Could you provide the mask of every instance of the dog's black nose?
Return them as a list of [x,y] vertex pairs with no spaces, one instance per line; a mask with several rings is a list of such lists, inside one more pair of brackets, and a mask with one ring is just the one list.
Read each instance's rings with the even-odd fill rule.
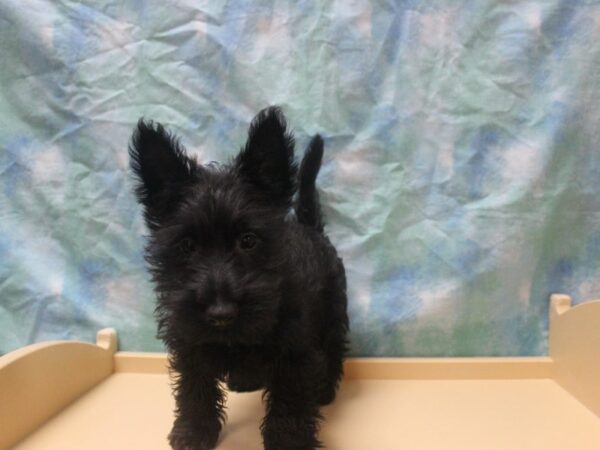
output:
[[233,304],[220,301],[209,306],[206,311],[206,318],[208,323],[213,326],[218,327],[222,327],[229,326],[235,319],[237,315],[237,309]]

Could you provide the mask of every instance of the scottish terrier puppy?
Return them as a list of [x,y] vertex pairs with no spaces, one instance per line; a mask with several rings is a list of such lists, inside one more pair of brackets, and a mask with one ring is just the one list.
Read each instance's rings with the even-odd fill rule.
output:
[[246,144],[228,165],[202,165],[188,155],[177,139],[159,124],[140,120],[129,147],[131,167],[138,181],[136,195],[143,207],[149,236],[146,254],[158,299],[156,310],[159,334],[170,354],[170,364],[175,377],[176,418],[168,440],[174,449],[200,450],[214,448],[224,421],[224,382],[231,391],[242,392],[265,389],[266,412],[261,428],[265,450],[314,449],[320,446],[317,436],[320,406],[333,402],[342,374],[348,327],[345,271],[341,260],[323,230],[323,223],[315,182],[321,163],[324,143],[318,134],[311,140],[298,170],[294,157],[294,139],[279,108],[271,107],[260,112],[251,123]]

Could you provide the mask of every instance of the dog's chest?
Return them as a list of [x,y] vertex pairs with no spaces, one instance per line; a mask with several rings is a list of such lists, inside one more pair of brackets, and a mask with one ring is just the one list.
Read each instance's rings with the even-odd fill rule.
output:
[[226,376],[227,384],[230,390],[240,392],[245,392],[257,390],[263,388],[268,378],[269,369],[271,362],[269,357],[262,349],[250,348],[246,348],[230,349],[226,363]]

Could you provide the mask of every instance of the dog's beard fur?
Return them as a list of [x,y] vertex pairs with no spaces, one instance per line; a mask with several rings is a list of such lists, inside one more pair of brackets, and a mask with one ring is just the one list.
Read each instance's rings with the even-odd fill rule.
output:
[[178,373],[176,384],[177,417],[170,439],[173,448],[210,448],[215,444],[223,417],[223,395],[216,381],[228,379],[230,388],[243,390],[267,388],[268,413],[263,426],[264,446],[269,449],[315,448],[319,405],[332,401],[342,373],[342,361],[346,348],[347,319],[344,268],[324,233],[315,182],[322,156],[322,140],[317,136],[311,141],[299,171],[294,161],[294,142],[279,108],[269,108],[260,112],[251,124],[247,143],[229,164],[204,166],[188,156],[177,140],[159,124],[140,121],[130,146],[131,166],[139,181],[136,192],[150,233],[146,252],[158,299],[156,310],[159,334],[171,353],[171,365]]

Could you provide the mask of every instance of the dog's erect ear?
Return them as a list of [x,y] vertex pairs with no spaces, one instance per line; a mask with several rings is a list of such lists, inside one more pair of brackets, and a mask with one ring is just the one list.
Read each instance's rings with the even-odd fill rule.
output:
[[195,179],[198,167],[195,160],[187,156],[185,150],[174,136],[167,132],[161,124],[139,120],[129,147],[130,167],[139,180],[136,190],[138,201],[145,207],[146,221],[151,228],[159,223],[164,216],[177,204],[181,197],[182,190]]
[[236,158],[235,165],[243,177],[271,196],[272,200],[285,206],[289,206],[296,187],[296,177],[297,167],[294,160],[294,139],[291,133],[287,131],[285,118],[279,107],[269,107],[259,112],[253,120],[249,128],[248,139],[244,147]]

